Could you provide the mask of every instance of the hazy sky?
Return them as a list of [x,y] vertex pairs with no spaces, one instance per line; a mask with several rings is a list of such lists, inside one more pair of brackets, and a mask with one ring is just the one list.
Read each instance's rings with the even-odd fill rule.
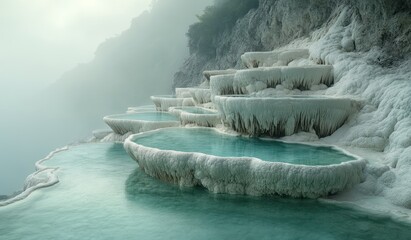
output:
[[[104,127],[103,115],[124,112],[126,107],[141,104],[143,99],[148,103],[150,94],[164,94],[171,91],[172,77],[188,55],[187,40],[185,36],[188,26],[197,20],[195,15],[200,13],[212,0],[152,0],[124,0],[120,1],[106,0],[0,0],[0,195],[10,193],[22,187],[25,177],[34,171],[34,162],[45,156],[52,150],[91,135],[93,129]],[[148,9],[148,14],[140,14]],[[97,56],[93,57],[98,47]]]
[[[63,73],[73,68],[80,63],[91,61],[99,44],[129,28],[131,20],[150,8],[152,0],[125,0],[119,1],[101,0],[0,0],[0,152],[0,195],[10,193],[22,186],[25,176],[34,170],[33,162],[53,149],[52,143],[61,144],[62,140],[49,138],[50,133],[57,130],[49,126],[54,122],[45,122],[32,112],[39,110],[34,103],[25,101],[26,97],[45,87],[50,83],[58,80]],[[25,139],[31,144],[22,144],[21,139]]]
[[132,19],[150,8],[151,0],[124,0],[118,1],[104,0],[0,0],[0,93],[3,100],[9,95],[24,94],[28,91],[36,90],[53,81],[57,80],[62,73],[74,67],[79,63],[91,61],[96,47],[107,38],[115,36],[128,28]]

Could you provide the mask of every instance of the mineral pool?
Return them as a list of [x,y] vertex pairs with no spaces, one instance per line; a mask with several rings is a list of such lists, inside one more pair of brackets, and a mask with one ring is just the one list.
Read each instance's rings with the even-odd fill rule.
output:
[[99,143],[80,145],[58,154],[45,163],[50,166],[58,166],[60,182],[52,187],[36,191],[27,199],[0,209],[0,239],[14,240],[39,239],[316,239],[411,239],[411,226],[387,218],[319,202],[315,200],[304,200],[269,197],[253,197],[221,194],[217,195],[200,188],[181,189],[174,185],[170,185],[151,178],[144,174],[128,156],[120,144]]
[[145,111],[156,111],[156,107],[153,105],[145,105],[143,106],[133,107],[129,107],[128,110],[132,111],[136,111],[140,112]]
[[314,146],[302,144],[295,144],[257,138],[253,138],[229,135],[218,132],[212,129],[202,128],[167,128],[152,132],[144,133],[134,139],[134,142],[143,146],[157,148],[163,150],[172,150],[184,152],[197,152],[215,156],[228,157],[241,157],[245,156],[258,158],[265,161],[276,162],[281,162],[306,165],[323,165],[338,164],[346,161],[355,160],[356,158],[334,148],[326,146]]
[[144,112],[129,114],[113,115],[108,117],[108,118],[113,119],[135,120],[146,121],[178,121],[180,120],[176,117],[168,113],[164,112],[156,112],[152,111],[154,112]]

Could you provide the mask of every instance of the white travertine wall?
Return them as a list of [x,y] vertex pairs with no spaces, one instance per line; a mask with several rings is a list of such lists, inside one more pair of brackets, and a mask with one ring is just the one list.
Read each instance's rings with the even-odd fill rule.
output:
[[215,193],[221,193],[259,195],[271,195],[275,194],[296,197],[316,198],[339,192],[358,184],[362,179],[366,161],[361,159],[325,166],[315,166],[299,165],[276,162],[268,162],[255,158],[246,157],[238,158],[220,157],[198,153],[182,152],[146,147],[132,141],[138,138],[150,134],[156,134],[155,131],[137,135],[133,135],[126,139],[124,146],[129,155],[138,163],[141,169],[149,175],[168,182],[177,183],[181,186],[202,186]]

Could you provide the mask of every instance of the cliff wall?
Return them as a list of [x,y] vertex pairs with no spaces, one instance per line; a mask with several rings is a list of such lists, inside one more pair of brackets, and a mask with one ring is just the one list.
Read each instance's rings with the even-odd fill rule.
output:
[[296,40],[300,40],[300,44],[315,41],[323,37],[335,19],[345,9],[349,9],[351,15],[345,24],[353,24],[352,38],[355,44],[355,51],[362,52],[377,48],[381,49],[381,56],[375,61],[379,64],[389,66],[409,55],[411,50],[410,44],[411,40],[410,26],[411,0],[380,0],[376,1],[370,0],[366,1],[344,0],[346,1],[328,0],[260,0],[258,8],[252,10],[242,18],[237,21],[234,27],[223,32],[212,40],[219,44],[215,51],[215,57],[210,57],[197,52],[193,52],[174,76],[173,87],[197,86],[202,80],[202,71],[212,69],[244,68],[240,58],[241,54],[248,51],[268,51],[287,45]]

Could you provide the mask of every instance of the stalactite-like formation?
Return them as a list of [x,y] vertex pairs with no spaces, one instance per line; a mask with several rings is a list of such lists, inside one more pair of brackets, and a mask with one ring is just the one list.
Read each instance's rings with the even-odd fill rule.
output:
[[212,100],[214,96],[221,95],[227,95],[234,94],[233,84],[234,80],[234,74],[231,74],[227,75],[220,75],[211,77],[210,81],[210,85]]
[[358,106],[356,102],[347,98],[337,98],[321,96],[294,96],[271,98],[262,98],[244,97],[238,96],[234,97],[226,96],[215,96],[214,102],[221,115],[222,121],[236,131],[252,135],[263,135],[279,137],[292,134],[301,131],[314,132],[320,137],[322,137],[330,135],[343,124],[350,115],[357,110]]

